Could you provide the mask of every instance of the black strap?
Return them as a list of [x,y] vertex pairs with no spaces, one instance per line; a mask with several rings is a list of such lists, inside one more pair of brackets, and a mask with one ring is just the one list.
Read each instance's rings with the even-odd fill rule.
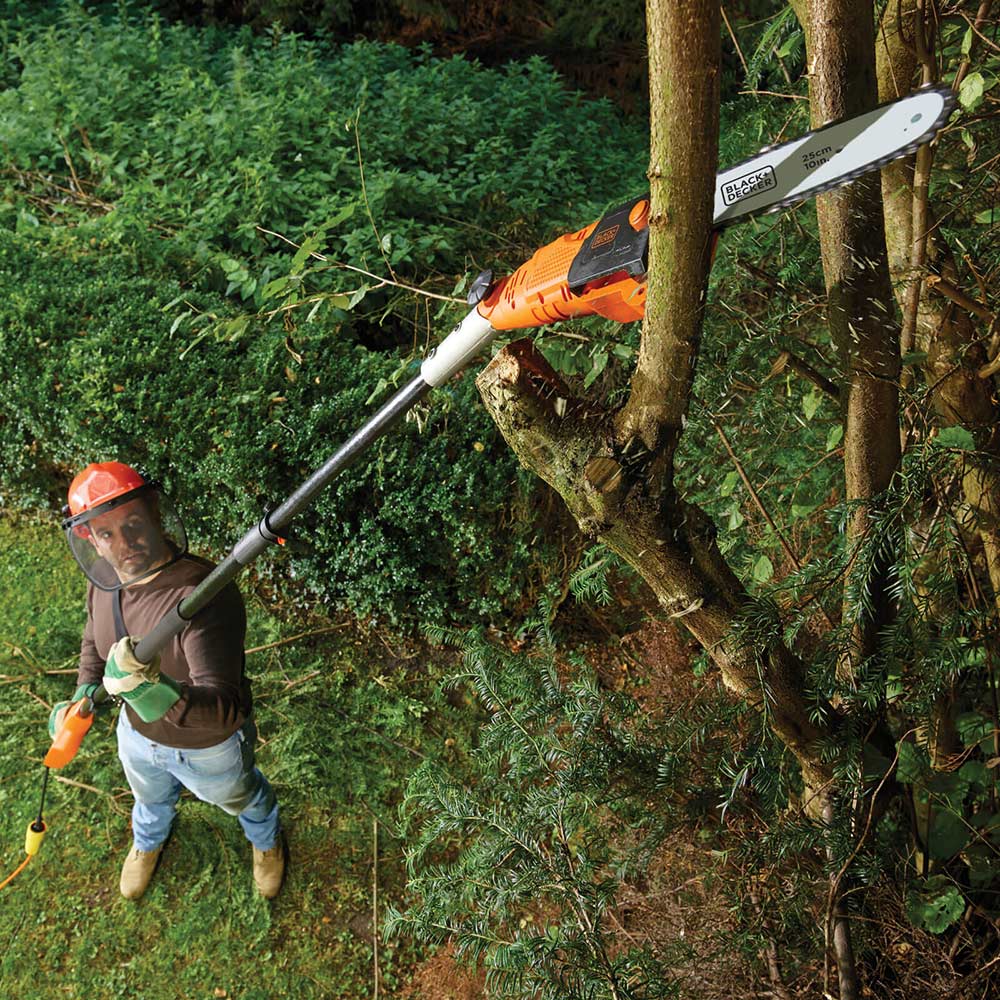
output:
[[119,588],[115,593],[113,600],[113,613],[116,636],[116,640],[120,640],[129,635],[124,622],[121,604],[122,596],[122,592]]

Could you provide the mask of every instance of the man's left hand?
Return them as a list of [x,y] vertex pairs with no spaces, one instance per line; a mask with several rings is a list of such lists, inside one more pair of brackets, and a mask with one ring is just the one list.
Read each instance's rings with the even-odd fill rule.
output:
[[112,646],[106,663],[103,684],[107,692],[112,695],[121,695],[133,691],[143,683],[156,684],[160,679],[159,656],[154,657],[152,663],[146,664],[139,661],[134,654],[134,638],[124,637]]

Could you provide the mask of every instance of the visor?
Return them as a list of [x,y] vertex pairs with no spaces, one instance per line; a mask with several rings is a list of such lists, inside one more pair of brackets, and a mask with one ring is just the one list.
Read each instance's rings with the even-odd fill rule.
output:
[[187,539],[183,523],[170,498],[152,485],[147,484],[63,521],[63,527],[72,554],[88,579],[101,590],[115,591],[148,578],[181,558],[187,552]]

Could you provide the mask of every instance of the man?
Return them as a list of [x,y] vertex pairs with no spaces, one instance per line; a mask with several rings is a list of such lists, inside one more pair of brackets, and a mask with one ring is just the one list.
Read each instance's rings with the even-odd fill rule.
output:
[[[135,799],[132,812],[133,846],[121,868],[121,895],[137,900],[147,888],[170,832],[181,787],[237,817],[253,848],[253,872],[258,891],[268,899],[278,894],[284,875],[284,852],[274,791],[254,763],[255,726],[252,720],[251,687],[244,671],[245,609],[237,587],[231,583],[166,646],[151,665],[135,659],[131,636],[144,636],[210,572],[213,564],[189,555],[183,525],[166,496],[132,468],[116,461],[89,465],[71,483],[64,527],[74,556],[90,581],[87,598],[88,616],[82,642],[74,701],[91,696],[99,685],[125,701],[117,726],[119,756]],[[50,716],[50,731],[57,732],[71,703],[59,703]]]

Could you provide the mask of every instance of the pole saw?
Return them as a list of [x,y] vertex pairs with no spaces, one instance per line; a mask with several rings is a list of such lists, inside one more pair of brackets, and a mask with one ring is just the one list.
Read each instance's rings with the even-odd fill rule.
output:
[[[594,223],[545,245],[509,276],[495,281],[491,271],[481,273],[471,286],[467,301],[473,308],[423,361],[418,375],[394,395],[338,448],[336,452],[280,505],[268,511],[234,546],[215,569],[146,635],[134,644],[135,659],[147,664],[204,607],[271,544],[282,543],[293,519],[337,476],[401,419],[416,403],[471,362],[501,332],[536,327],[579,316],[597,315],[620,322],[640,321],[645,312],[650,198],[641,196],[614,208]],[[713,222],[715,232],[759,214],[775,212],[845,184],[913,151],[934,139],[955,107],[955,95],[947,88],[930,86],[852,118],[840,120],[793,140],[766,149],[717,175]],[[91,698],[81,698],[71,708],[44,760],[45,768],[62,768],[72,760],[93,720],[95,706],[110,697],[100,686]],[[40,810],[32,830],[43,824]]]

